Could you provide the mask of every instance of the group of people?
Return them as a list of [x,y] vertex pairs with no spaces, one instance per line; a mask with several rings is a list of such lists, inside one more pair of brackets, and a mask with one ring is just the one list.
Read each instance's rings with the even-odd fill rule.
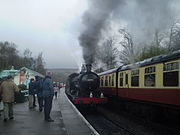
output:
[[39,106],[39,110],[41,113],[43,106],[43,97],[42,92],[43,78],[38,77],[40,76],[35,76],[35,81],[34,78],[30,79],[29,88],[29,109],[34,109],[32,108],[36,107],[36,96],[35,96],[37,93],[38,102]]
[[[29,102],[29,109],[34,109],[32,108],[36,107],[36,96],[35,96],[37,93],[37,97],[39,106],[39,111],[42,112],[44,108],[44,120],[48,122],[53,122],[54,120],[50,117],[50,113],[52,108],[52,103],[54,95],[55,95],[55,98],[57,98],[57,92],[59,89],[59,87],[55,84],[53,84],[53,82],[51,78],[52,73],[51,72],[47,72],[45,78],[42,78],[38,76],[35,77],[35,81],[32,77],[32,79],[30,79],[29,88],[29,98],[28,96]],[[13,80],[12,76],[8,76],[6,81],[2,81],[4,82],[0,85],[0,101],[2,98],[2,100],[4,104],[4,108],[3,112],[4,116],[4,121],[5,123],[8,119],[14,119],[13,112],[13,105],[15,96],[15,92],[19,92],[19,90],[17,86],[13,81]]]

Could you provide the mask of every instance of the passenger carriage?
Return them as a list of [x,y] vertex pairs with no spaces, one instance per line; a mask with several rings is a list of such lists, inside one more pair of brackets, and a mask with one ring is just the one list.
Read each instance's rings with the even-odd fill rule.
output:
[[146,60],[127,65],[98,74],[100,77],[100,89],[106,96],[111,97],[117,97],[121,99],[124,99],[138,101],[151,103],[153,104],[166,105],[169,107],[174,107],[179,108],[180,104],[180,50],[170,54],[158,56],[147,59]]

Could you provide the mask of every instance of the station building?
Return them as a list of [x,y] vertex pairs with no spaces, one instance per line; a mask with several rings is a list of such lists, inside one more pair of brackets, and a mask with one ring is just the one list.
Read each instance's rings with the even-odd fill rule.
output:
[[38,76],[43,77],[45,76],[41,74],[28,68],[24,67],[20,68],[19,70],[15,70],[13,65],[11,68],[11,69],[4,70],[1,72],[0,73],[0,78],[4,78],[10,75],[14,77],[14,80],[15,84],[19,85],[20,84],[25,84],[27,87],[29,83],[31,78],[35,78],[35,76]]

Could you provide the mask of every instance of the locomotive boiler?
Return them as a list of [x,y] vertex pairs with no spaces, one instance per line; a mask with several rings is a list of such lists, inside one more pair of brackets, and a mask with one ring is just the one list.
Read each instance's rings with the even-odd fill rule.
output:
[[102,91],[101,93],[99,89],[100,81],[99,76],[95,73],[91,71],[91,64],[87,64],[86,67],[87,68],[83,68],[80,73],[74,73],[70,75],[69,75],[66,86],[66,93],[71,100],[75,104],[99,104],[107,102],[107,98],[104,97]]

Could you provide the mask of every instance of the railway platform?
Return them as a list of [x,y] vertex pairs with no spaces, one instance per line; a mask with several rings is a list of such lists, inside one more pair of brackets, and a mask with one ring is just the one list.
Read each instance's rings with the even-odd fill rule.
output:
[[0,118],[0,135],[96,135],[98,134],[91,126],[88,122],[84,120],[80,113],[79,114],[70,102],[69,102],[64,93],[64,88],[62,88],[59,95],[57,99],[53,98],[53,107],[51,112],[51,116],[54,121],[55,122],[48,122],[44,121],[44,116],[43,112],[39,112],[38,109],[38,105],[35,109],[31,110],[28,109],[28,102],[22,103],[18,103],[14,105],[14,119],[12,120],[8,120],[7,122],[3,122],[3,119],[1,115]]

